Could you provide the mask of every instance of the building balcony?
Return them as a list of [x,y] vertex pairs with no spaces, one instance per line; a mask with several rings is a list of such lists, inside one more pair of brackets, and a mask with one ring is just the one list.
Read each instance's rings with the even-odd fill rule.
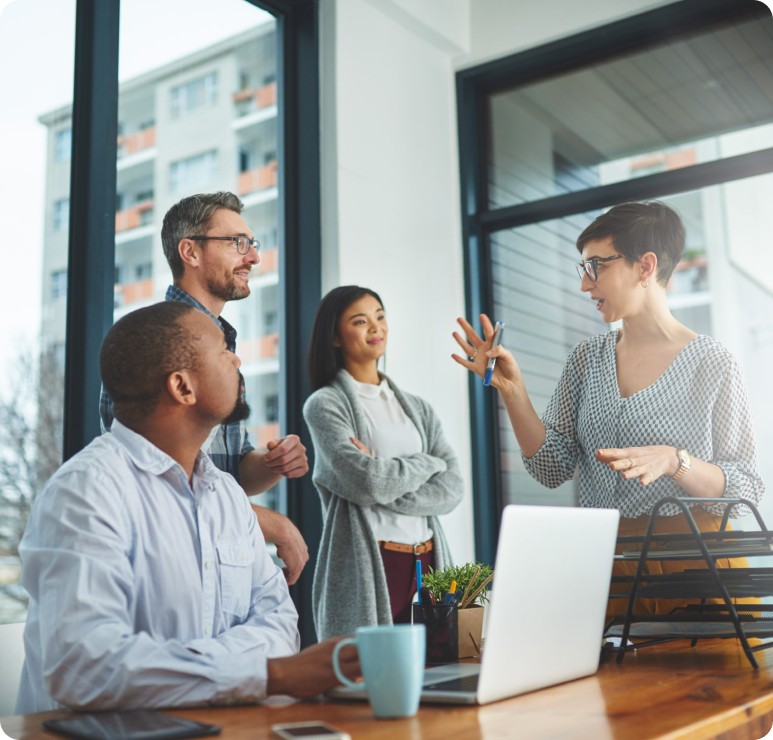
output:
[[277,183],[278,162],[274,161],[262,167],[240,173],[238,177],[237,189],[239,195],[244,195],[258,191],[266,190],[275,187]]
[[244,90],[234,93],[233,98],[234,102],[237,106],[237,115],[242,116],[246,115],[256,110],[260,110],[268,108],[276,104],[277,96],[277,89],[276,82],[272,82],[259,88],[253,88]]
[[127,231],[151,224],[153,220],[153,214],[154,200],[147,200],[137,204],[133,207],[116,212],[115,221],[115,232],[119,233]]
[[116,308],[129,305],[144,300],[151,298],[153,294],[153,278],[148,278],[143,280],[131,283],[117,284],[114,285],[114,305]]
[[118,137],[118,157],[130,156],[144,150],[154,147],[156,143],[156,128],[153,126],[139,131],[131,135]]
[[255,338],[240,340],[237,346],[237,354],[243,363],[252,362],[258,360],[263,360],[277,357],[279,352],[278,345],[279,336],[278,331]]

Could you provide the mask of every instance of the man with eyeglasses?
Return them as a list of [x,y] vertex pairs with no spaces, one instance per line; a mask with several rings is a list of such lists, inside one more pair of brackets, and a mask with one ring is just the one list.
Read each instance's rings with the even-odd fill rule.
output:
[[[249,277],[252,268],[259,263],[258,243],[241,215],[243,204],[237,196],[228,191],[186,197],[171,207],[164,217],[161,234],[163,249],[173,275],[173,284],[167,290],[165,299],[187,303],[207,314],[223,332],[228,351],[236,351],[236,330],[220,315],[227,302],[245,298],[250,294]],[[306,451],[297,434],[268,442],[268,450],[257,451],[250,442],[244,420],[216,426],[202,448],[219,469],[232,475],[249,496],[267,491],[283,477],[290,478],[300,477],[309,471]],[[306,544],[297,528],[287,517],[264,507],[252,506],[265,540],[276,545],[278,555],[285,563],[285,575],[289,585],[297,581],[309,557]],[[100,413],[103,431],[109,431],[113,420],[112,401],[103,387],[100,402]]]

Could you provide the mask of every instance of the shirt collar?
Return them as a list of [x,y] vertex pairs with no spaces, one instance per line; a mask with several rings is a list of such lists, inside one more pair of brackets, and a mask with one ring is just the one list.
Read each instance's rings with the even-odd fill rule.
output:
[[165,295],[165,300],[169,301],[172,300],[186,303],[193,306],[207,314],[217,325],[224,333],[227,347],[231,352],[235,351],[235,345],[237,336],[237,332],[231,324],[221,317],[216,317],[202,304],[196,299],[182,289],[174,285],[169,285]]
[[[118,420],[114,418],[110,431],[116,441],[124,448],[134,464],[139,468],[153,475],[160,475],[176,467],[180,467],[176,460],[158,448],[143,436],[125,426]],[[216,474],[214,464],[207,455],[199,451],[194,467],[194,474],[202,479],[209,479]]]
[[358,395],[363,398],[374,399],[380,397],[388,401],[395,395],[394,392],[389,385],[388,380],[384,377],[378,386],[372,384],[362,383],[354,379],[348,371],[343,370],[355,385]]

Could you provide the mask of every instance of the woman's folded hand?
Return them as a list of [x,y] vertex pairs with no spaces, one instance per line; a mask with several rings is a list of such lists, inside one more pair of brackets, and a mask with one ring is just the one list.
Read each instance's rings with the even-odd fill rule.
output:
[[676,447],[661,445],[655,446],[603,449],[597,450],[595,457],[599,462],[608,466],[611,470],[620,472],[624,479],[638,478],[641,485],[646,486],[664,475],[674,476],[678,471],[681,464],[678,457]]

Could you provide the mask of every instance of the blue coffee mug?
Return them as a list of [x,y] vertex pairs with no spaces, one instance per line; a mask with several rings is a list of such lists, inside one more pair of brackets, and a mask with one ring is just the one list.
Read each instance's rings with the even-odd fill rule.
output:
[[[354,689],[367,690],[374,715],[378,718],[393,718],[413,716],[417,713],[423,682],[426,641],[425,625],[395,625],[386,626],[361,627],[356,630],[355,637],[343,640],[336,645],[333,655],[333,666],[337,677],[344,685]],[[347,644],[356,644],[365,683],[353,683],[342,674],[339,664],[339,652]]]

